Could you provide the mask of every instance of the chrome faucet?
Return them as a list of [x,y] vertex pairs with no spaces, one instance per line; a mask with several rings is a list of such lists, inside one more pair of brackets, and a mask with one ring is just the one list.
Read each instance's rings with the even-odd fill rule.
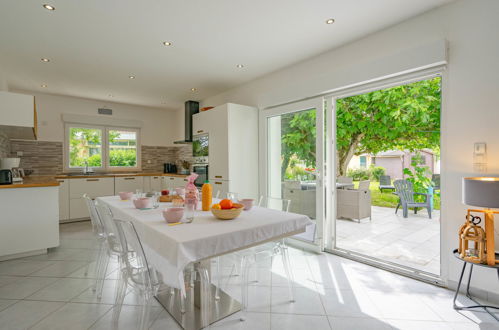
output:
[[88,160],[85,160],[85,167],[83,169],[83,173],[86,174],[89,172],[88,164]]

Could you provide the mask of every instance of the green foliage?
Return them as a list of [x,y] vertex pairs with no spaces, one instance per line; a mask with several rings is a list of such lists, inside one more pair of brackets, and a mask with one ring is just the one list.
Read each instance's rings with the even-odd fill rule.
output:
[[370,170],[370,176],[371,180],[379,182],[380,176],[385,175],[386,171],[385,168],[384,168],[380,166],[375,166],[372,164],[371,163]]
[[368,168],[358,168],[354,169],[348,169],[347,174],[348,177],[352,177],[354,181],[358,181],[367,180],[370,178],[370,174],[371,174]]
[[379,181],[380,176],[385,174],[385,168],[379,166],[377,167],[373,165],[372,165],[368,168],[347,169],[347,175],[348,177],[352,177],[354,181],[368,180],[368,179],[372,181]]
[[294,157],[300,160],[304,166],[311,167],[315,167],[316,159],[316,110],[312,109],[295,113],[283,115],[281,117],[281,148],[282,162],[281,177],[285,177],[287,169],[290,164],[290,160]]
[[367,153],[375,154],[380,152],[394,149],[403,150],[416,150],[424,148],[438,148],[440,138],[440,76],[436,78],[353,96],[337,100],[337,144],[339,174],[343,175],[352,155],[356,154]]
[[407,176],[408,181],[412,182],[414,191],[421,193],[427,193],[429,187],[433,186],[433,183],[430,177],[431,173],[428,166],[421,166],[418,157],[413,157],[411,161],[411,166],[413,167],[413,171],[409,168],[403,168],[403,174]]
[[[70,137],[69,141],[70,147],[70,151],[69,155],[70,161],[70,167],[81,167],[85,166],[85,160],[87,160],[88,158],[89,166],[98,167],[102,166],[102,162],[100,154],[90,156],[90,151],[91,147],[100,149],[100,146],[102,142],[102,131],[98,129],[80,128],[71,127],[70,130]],[[92,160],[93,165],[89,165]]]
[[136,167],[135,166],[137,165],[136,149],[114,149],[110,150],[109,158],[110,166]]

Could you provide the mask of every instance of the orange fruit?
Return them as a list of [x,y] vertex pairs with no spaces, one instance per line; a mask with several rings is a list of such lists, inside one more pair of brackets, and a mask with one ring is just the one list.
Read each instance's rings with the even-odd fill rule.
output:
[[212,209],[215,209],[220,210],[221,208],[220,204],[213,204],[212,207]]
[[222,199],[224,200],[221,200],[219,204],[220,204],[222,210],[223,209],[231,209],[233,206],[233,204],[231,200],[227,199]]

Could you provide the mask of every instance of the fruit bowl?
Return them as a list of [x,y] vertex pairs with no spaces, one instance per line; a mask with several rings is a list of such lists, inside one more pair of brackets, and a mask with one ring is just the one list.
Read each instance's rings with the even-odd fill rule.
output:
[[244,206],[243,205],[238,203],[233,203],[233,208],[229,209],[216,209],[212,208],[211,211],[214,216],[218,219],[223,220],[231,220],[236,218],[240,215],[243,210]]

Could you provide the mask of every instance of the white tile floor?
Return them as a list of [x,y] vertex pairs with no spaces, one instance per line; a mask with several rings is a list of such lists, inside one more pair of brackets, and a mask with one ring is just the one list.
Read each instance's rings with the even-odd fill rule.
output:
[[[292,248],[291,252],[296,288],[296,303],[287,302],[287,292],[281,260],[277,257],[272,264],[264,263],[254,270],[252,275],[255,282],[250,286],[249,308],[250,312],[245,322],[241,322],[237,314],[213,324],[213,329],[284,329],[288,330],[301,329],[319,330],[326,329],[487,329],[499,329],[499,323],[484,312],[457,312],[452,309],[452,292],[329,254],[315,255]],[[61,247],[53,250],[47,255],[0,262],[0,329],[112,329],[111,319],[116,278],[116,263],[111,262],[101,301],[97,301],[90,287],[94,264],[91,259],[95,257],[95,245],[88,222],[61,225]],[[139,309],[134,292],[129,292],[126,297],[118,329],[136,329]],[[153,309],[151,329],[180,329],[176,323],[157,303]],[[236,298],[240,297],[237,275],[230,277],[229,257],[224,258],[223,281],[227,291]],[[89,263],[89,276],[85,277],[85,270]],[[460,297],[460,303],[467,303],[466,298]]]
[[417,215],[410,211],[407,219],[402,217],[402,209],[395,214],[395,209],[391,208],[372,206],[372,220],[364,219],[359,222],[339,218],[336,224],[337,236],[337,244],[339,248],[350,250],[380,259],[393,262],[438,275],[440,274],[440,213],[437,209],[432,212],[432,219],[428,219],[427,210],[420,210]]

